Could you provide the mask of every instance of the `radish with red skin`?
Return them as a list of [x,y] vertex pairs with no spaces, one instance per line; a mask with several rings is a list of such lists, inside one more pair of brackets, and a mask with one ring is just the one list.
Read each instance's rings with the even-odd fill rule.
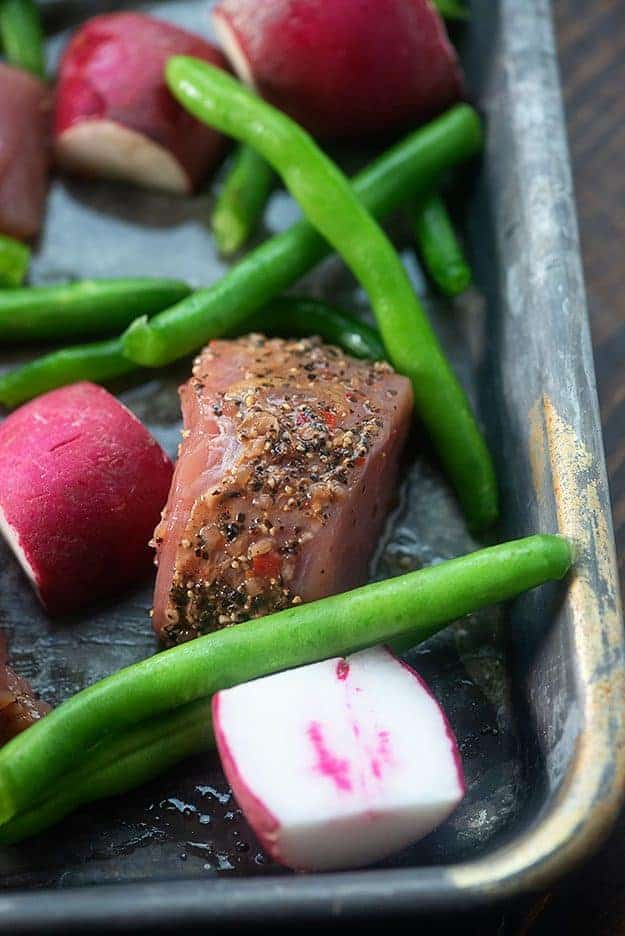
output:
[[30,239],[38,233],[41,225],[47,192],[50,151],[51,102],[48,88],[39,79],[25,71],[0,63],[0,233],[19,239]]
[[387,132],[418,123],[453,105],[463,94],[463,76],[455,51],[449,41],[443,21],[429,0],[248,0],[221,0],[214,10],[214,24],[225,51],[240,78],[272,104],[281,109],[315,135],[333,138],[350,137]]
[[50,613],[69,612],[116,593],[144,577],[151,567],[150,537],[168,493],[173,470],[172,463],[138,419],[107,391],[90,383],[78,383],[43,395],[13,412],[0,426],[0,528],[35,588],[42,603]]
[[425,836],[448,817],[464,795],[465,786],[457,743],[442,710],[419,675],[385,648],[379,647],[354,654],[346,659],[332,659],[255,680],[215,694],[213,701],[213,726],[222,764],[236,798],[264,848],[276,860],[296,870],[329,870],[361,866],[380,860]]
[[188,54],[220,67],[227,67],[221,52],[211,43],[171,24],[143,14],[128,12],[98,16],[86,22],[72,38],[63,56],[59,75],[55,121],[55,149],[57,161],[62,168],[80,174],[121,179],[146,187],[183,194],[193,191],[221,156],[223,137],[190,116],[171,96],[164,82],[164,65],[173,54]]

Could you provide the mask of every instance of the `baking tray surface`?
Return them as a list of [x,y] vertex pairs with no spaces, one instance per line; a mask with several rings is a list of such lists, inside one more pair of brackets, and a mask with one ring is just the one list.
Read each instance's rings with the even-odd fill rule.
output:
[[[196,758],[123,798],[92,804],[37,839],[0,852],[0,925],[8,931],[161,924],[167,921],[254,920],[462,906],[540,886],[588,852],[610,825],[623,788],[623,644],[608,498],[550,15],[546,0],[486,2],[473,2],[471,23],[458,35],[472,93],[487,118],[488,138],[483,168],[470,170],[457,208],[476,273],[476,287],[452,304],[429,292],[400,217],[390,227],[410,274],[478,410],[496,454],[504,499],[504,536],[561,530],[581,543],[580,570],[570,590],[554,585],[505,609],[490,609],[454,625],[416,650],[409,657],[442,702],[460,742],[468,794],[450,820],[428,838],[373,870],[337,875],[292,876],[267,860],[235,804],[214,755]],[[210,188],[195,198],[175,199],[100,182],[56,179],[51,190],[45,231],[32,264],[32,281],[147,274],[170,275],[200,286],[216,280],[227,267],[216,255],[206,224],[212,200]],[[0,628],[8,639],[15,667],[52,703],[157,649],[149,624],[150,584],[113,604],[71,619],[51,622],[43,614],[4,544],[0,548]],[[418,438],[410,440],[399,499],[372,567],[372,578],[388,577],[472,550],[480,545],[467,534],[453,498]],[[114,388],[174,457],[181,427],[176,388],[189,370],[187,363]],[[366,313],[366,300],[338,259],[333,256],[297,285],[303,291]],[[47,2],[50,62],[54,63],[71,27],[91,14],[123,4]],[[141,8],[206,34],[209,29],[206,1],[143,4]],[[299,213],[285,193],[274,194],[259,240],[291,223]],[[2,368],[15,364],[19,354],[2,354]]]

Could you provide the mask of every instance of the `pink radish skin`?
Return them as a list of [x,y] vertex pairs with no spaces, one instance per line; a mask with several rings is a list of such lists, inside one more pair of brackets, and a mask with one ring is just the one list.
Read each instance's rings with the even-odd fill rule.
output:
[[427,835],[451,814],[464,795],[465,787],[457,743],[442,710],[419,675],[385,648],[374,648],[343,659],[333,659],[260,679],[220,692],[213,699],[213,727],[223,767],[236,798],[263,847],[277,861],[296,870],[329,870],[363,866],[381,859]]
[[55,121],[55,149],[57,161],[62,168],[80,174],[121,179],[143,186],[180,194],[191,193],[215,164],[222,152],[222,138],[214,131],[194,119],[171,96],[164,82],[164,66],[169,57],[177,54],[194,56],[220,67],[228,67],[220,51],[210,43],[173,25],[143,14],[129,12],[99,16],[90,20],[74,35],[62,59],[59,77]]
[[0,63],[0,233],[22,239],[30,239],[39,232],[43,216],[47,191],[51,143],[51,125],[52,107],[49,90],[44,83],[25,71]]
[[353,137],[390,131],[421,122],[450,106],[463,95],[463,78],[456,54],[447,36],[443,21],[429,0],[246,0],[221,0],[214,12],[214,24],[225,51],[240,78],[314,134],[330,138]]
[[54,614],[73,611],[116,593],[146,576],[151,566],[150,536],[166,499],[173,471],[172,463],[138,419],[104,389],[89,383],[79,383],[43,395],[13,412],[0,426],[0,528],[48,611]]

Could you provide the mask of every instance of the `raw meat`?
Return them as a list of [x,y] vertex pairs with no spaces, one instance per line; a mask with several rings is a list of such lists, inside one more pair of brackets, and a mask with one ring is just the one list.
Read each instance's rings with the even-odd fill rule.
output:
[[41,81],[24,71],[0,63],[0,232],[12,237],[27,239],[36,235],[40,228],[47,190],[50,149],[51,102],[48,89]]
[[388,364],[357,361],[317,339],[288,341],[252,335],[239,339],[213,341],[195,361],[191,379],[181,389],[184,428],[180,454],[163,520],[154,533],[159,565],[154,602],[154,627],[166,643],[177,643],[230,624],[355,587],[366,579],[368,563],[395,494],[399,459],[409,426],[413,395],[408,380],[394,373]]

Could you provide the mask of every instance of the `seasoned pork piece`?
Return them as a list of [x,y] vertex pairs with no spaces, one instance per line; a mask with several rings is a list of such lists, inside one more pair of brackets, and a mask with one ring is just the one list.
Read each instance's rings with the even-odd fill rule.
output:
[[0,745],[4,744],[50,711],[50,705],[38,699],[34,691],[27,681],[17,675],[8,664],[8,654],[5,640],[0,636]]
[[16,238],[30,238],[39,232],[47,189],[50,154],[49,134],[51,118],[50,92],[43,82],[26,72],[0,63],[0,232]]
[[242,339],[213,341],[194,362],[192,377],[181,389],[184,429],[179,458],[163,519],[155,531],[158,568],[154,606],[154,627],[167,644],[178,643],[225,626],[355,587],[366,580],[368,563],[396,491],[398,463],[410,422],[413,395],[408,380],[394,373],[388,364],[357,361],[317,339],[290,341],[250,335]]

